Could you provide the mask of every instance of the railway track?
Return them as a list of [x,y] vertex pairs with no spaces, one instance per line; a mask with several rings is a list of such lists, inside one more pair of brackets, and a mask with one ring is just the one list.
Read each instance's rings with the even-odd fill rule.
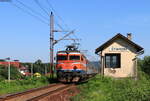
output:
[[52,97],[64,91],[66,91],[76,86],[72,84],[68,85],[64,84],[52,84],[44,87],[33,89],[26,91],[13,94],[3,95],[5,96],[0,96],[0,101],[56,101],[51,99],[52,98],[54,98]]
[[[67,101],[66,100],[62,100],[62,98],[66,98],[64,96],[66,95],[63,95],[65,91],[65,94],[68,94],[66,92],[70,90],[72,94],[74,91],[72,90],[76,87],[75,84],[65,84],[59,83],[55,84],[51,84],[47,86],[42,87],[29,90],[22,92],[12,94],[8,94],[6,95],[0,96],[0,101],[61,101],[59,100],[63,101]],[[95,73],[93,74],[88,74],[84,80],[78,83],[80,83],[85,82],[92,78],[97,74]],[[67,95],[65,96],[69,97]]]

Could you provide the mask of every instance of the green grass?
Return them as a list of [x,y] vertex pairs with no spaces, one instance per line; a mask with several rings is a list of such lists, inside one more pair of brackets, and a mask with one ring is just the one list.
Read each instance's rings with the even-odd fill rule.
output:
[[47,85],[51,82],[50,81],[48,77],[43,77],[45,76],[38,78],[34,77],[30,78],[32,77],[29,77],[23,80],[15,80],[10,82],[6,81],[1,81],[0,84],[0,95],[11,93],[20,92],[18,91],[23,91],[33,88],[35,88]]
[[72,101],[149,101],[150,99],[150,79],[146,75],[142,73],[139,80],[136,81],[131,79],[131,78],[120,79],[118,80],[108,77],[103,77],[99,75],[98,75],[87,83],[81,84],[79,86],[80,91],[81,91],[78,95],[72,98]]

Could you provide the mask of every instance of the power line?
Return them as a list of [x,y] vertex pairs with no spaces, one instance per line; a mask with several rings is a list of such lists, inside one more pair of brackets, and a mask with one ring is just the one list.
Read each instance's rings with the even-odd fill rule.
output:
[[[69,28],[62,18],[60,18],[62,17],[57,14],[59,13],[56,13],[56,11],[53,7],[51,3],[47,0],[46,0],[47,2],[47,3],[53,11],[58,18],[62,21],[67,28]],[[39,2],[38,0],[34,0],[37,5],[49,16],[49,14],[43,7]],[[63,31],[65,31],[63,27],[58,23],[59,22],[55,20],[56,25]],[[74,36],[77,38],[75,35]],[[70,37],[70,36],[69,35],[69,37]]]
[[[60,20],[64,23],[64,24],[69,30],[69,27],[68,26],[62,18],[62,17],[58,15],[58,14],[52,5],[49,1],[50,0],[46,0],[47,2],[47,3],[52,10],[59,19]],[[64,28],[56,22],[57,26],[62,30],[64,30]],[[75,36],[74,33],[73,35]],[[71,38],[70,35],[69,37]],[[77,38],[77,37],[76,36],[76,38]]]
[[[38,14],[39,15],[43,18],[49,21],[50,20],[41,14],[37,12],[30,7],[26,5],[22,2],[18,0],[16,0],[16,1],[25,7],[30,10],[34,13]],[[58,27],[62,30],[63,30],[63,28],[58,22],[56,23]],[[46,11],[42,8],[40,9],[42,9],[47,13],[45,14],[49,14],[46,12],[48,11]],[[41,4],[40,7],[42,7]],[[38,4],[39,6],[39,1]],[[37,2],[37,1],[36,0],[36,2]],[[50,15],[48,15],[48,16],[49,16]]]
[[38,0],[34,0],[37,5],[43,10],[44,13],[45,11],[45,15],[46,13],[49,17],[50,15],[49,14],[43,7],[39,2]]
[[40,21],[45,24],[48,25],[50,24],[47,23],[43,20],[37,16],[36,16],[28,11],[27,11],[19,6],[11,2],[9,3],[14,6],[27,14],[33,17],[39,21]]
[[[18,0],[16,0],[19,4],[21,4],[23,7],[18,6],[17,4],[10,2],[10,4],[11,4],[22,11],[35,18],[35,19],[37,19],[38,21],[40,21],[45,24],[44,24],[49,25],[49,24],[39,17],[35,15],[34,14],[40,15],[43,18],[49,21],[48,19],[44,16],[30,7],[25,4],[24,3]],[[48,13],[46,13],[47,11],[43,8],[42,7],[38,1],[34,0],[38,4],[41,9],[43,9],[43,12],[45,10],[45,13],[49,16],[49,14]],[[57,21],[56,24],[61,30],[64,31],[64,28]],[[28,10],[25,9],[24,8],[27,8]],[[30,10],[29,12],[28,10]],[[31,12],[33,12],[31,13]],[[33,13],[35,13],[33,14]],[[69,37],[70,37],[70,36]]]
[[69,30],[69,27],[68,26],[62,18],[60,15],[59,17],[59,15],[56,11],[52,5],[49,1],[50,0],[46,0],[47,2],[47,3],[52,10],[59,19],[60,20],[64,23],[64,24]]
[[[24,7],[31,11],[32,12],[42,17],[43,19],[40,18],[41,17],[36,16],[28,11],[27,11],[19,6],[11,2],[11,4],[24,12],[35,18],[43,23],[47,25],[50,25],[43,20],[44,18],[45,20],[49,21],[49,19],[44,16],[30,7],[26,5],[22,2],[18,0],[15,0]],[[43,8],[37,0],[33,0],[37,3],[37,6],[38,4],[40,8],[49,16],[48,12]],[[60,20],[64,22],[62,18],[58,15],[57,14],[55,10],[52,6],[48,0],[47,0],[48,4],[52,7],[52,9],[55,13],[57,17],[59,17]],[[65,31],[63,27],[56,21],[55,20],[56,25],[63,31]]]
[[[78,39],[78,37],[76,36],[76,34],[73,34],[75,38],[77,38]],[[80,39],[81,40],[81,39]],[[79,40],[78,40],[79,41]]]
[[[47,2],[47,3],[52,10],[59,19],[60,20],[63,22],[66,27],[66,28],[71,29],[69,27],[62,18],[57,12],[54,8],[53,5],[48,1],[50,0],[46,0]],[[60,29],[60,26],[62,30],[64,30],[63,27],[62,28],[59,24],[55,23],[59,26]],[[73,36],[77,39],[78,38],[74,33]],[[69,35],[69,37],[70,37],[70,36]]]
[[64,29],[57,21],[56,19],[55,21],[56,25],[63,31],[64,31]]
[[20,4],[34,13],[41,16],[43,18],[49,21],[49,19],[38,12],[34,10],[30,7],[26,5],[22,2],[18,0],[15,0]]
[[[34,0],[37,5],[49,16],[49,14],[43,7],[39,2],[38,0]],[[62,30],[64,30],[62,26],[57,22],[55,21],[57,26]]]

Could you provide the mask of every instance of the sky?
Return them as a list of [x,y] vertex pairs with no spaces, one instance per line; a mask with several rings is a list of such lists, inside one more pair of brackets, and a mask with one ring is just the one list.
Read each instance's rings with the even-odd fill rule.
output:
[[[67,38],[76,38],[81,39],[80,42],[81,43],[80,48],[82,50],[88,50],[86,54],[88,54],[90,59],[94,61],[99,59],[97,55],[95,55],[95,49],[118,33],[120,33],[126,36],[127,33],[132,33],[132,40],[144,48],[145,52],[142,56],[150,55],[150,50],[149,46],[150,42],[150,1],[148,0],[48,0],[52,6],[48,5],[47,0],[11,0],[11,2],[1,2],[3,0],[0,0],[0,57],[2,59],[9,57],[13,60],[17,59],[23,62],[35,62],[37,59],[41,59],[44,63],[49,61],[49,33],[50,29],[49,22],[49,17],[39,6],[35,1],[38,1],[43,8],[49,13],[54,9],[55,28],[57,30],[61,30],[57,24],[61,25],[64,30],[68,31],[75,30],[75,34]],[[55,45],[55,53],[59,50],[64,50],[66,45],[70,44],[73,42],[64,40],[59,42],[59,43]],[[56,40],[60,38],[68,32],[64,32],[60,33],[55,33],[55,38]],[[18,1],[22,2],[33,10],[39,13],[38,15],[34,13],[30,10],[21,5]],[[47,20],[43,19],[47,24],[44,23],[37,19],[37,15],[39,19],[39,17],[44,16]],[[34,17],[25,12],[29,11]]]

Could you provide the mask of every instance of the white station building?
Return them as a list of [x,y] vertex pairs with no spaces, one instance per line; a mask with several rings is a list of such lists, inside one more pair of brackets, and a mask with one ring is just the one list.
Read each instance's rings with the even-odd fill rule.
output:
[[102,75],[109,76],[117,78],[130,77],[137,77],[137,57],[142,54],[143,54],[144,50],[143,48],[135,43],[131,40],[132,38],[131,33],[128,33],[126,37],[119,33],[120,34],[118,34],[100,46],[96,49],[95,53],[99,55],[101,59],[101,69],[100,71]]

